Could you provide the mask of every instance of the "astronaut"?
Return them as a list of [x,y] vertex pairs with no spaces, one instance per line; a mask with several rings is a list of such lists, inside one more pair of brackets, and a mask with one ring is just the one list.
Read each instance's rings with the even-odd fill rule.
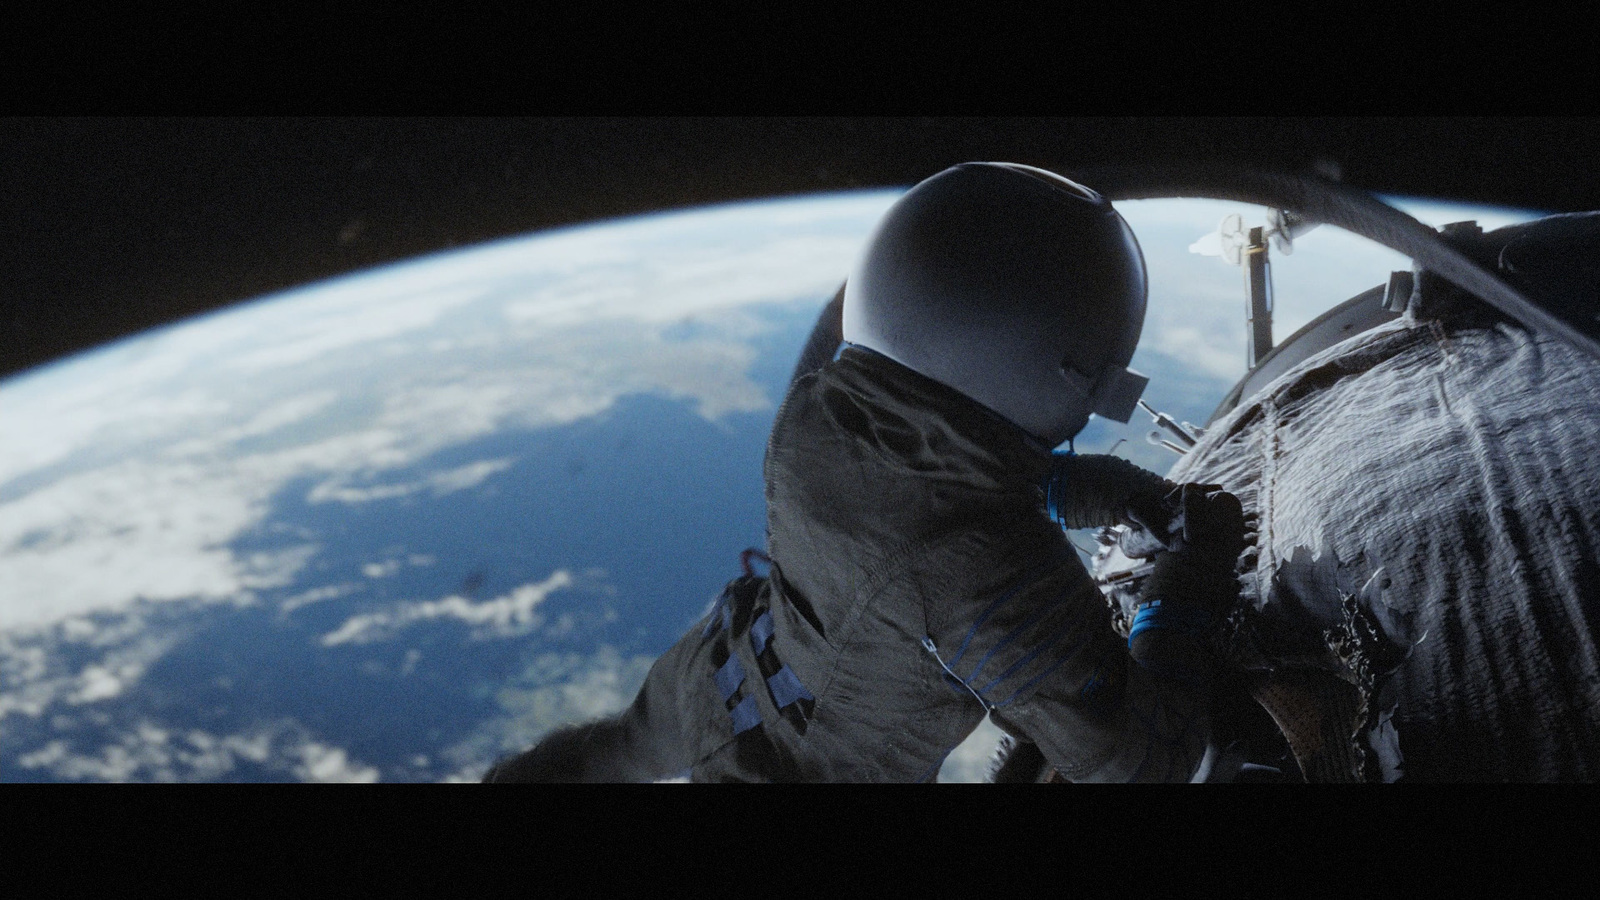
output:
[[[1207,746],[1207,710],[1218,671],[1207,635],[1239,594],[1234,568],[1245,544],[1238,500],[1208,485],[1176,485],[1112,456],[1074,455],[1069,444],[1093,413],[1126,422],[1146,381],[1127,368],[1142,328],[1147,292],[1144,261],[1132,231],[1104,197],[1059,175],[1019,164],[969,163],[948,169],[916,185],[886,213],[847,282],[842,301],[842,346],[836,355],[801,365],[776,418],[765,457],[769,575],[735,578],[711,612],[657,661],[631,706],[615,717],[553,731],[532,749],[494,765],[484,781],[647,781],[687,774],[694,781],[931,781],[948,754],[987,716],[1014,738],[1035,747],[1058,777],[1074,781],[1188,781]],[[1139,525],[1158,548],[1128,640],[1113,631],[1107,606],[1062,529],[1117,524]]]

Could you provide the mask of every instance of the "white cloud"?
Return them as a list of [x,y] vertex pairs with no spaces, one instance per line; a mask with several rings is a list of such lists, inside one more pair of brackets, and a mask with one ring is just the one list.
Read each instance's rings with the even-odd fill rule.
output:
[[515,460],[511,458],[480,461],[430,475],[427,481],[433,496],[438,497],[475,487],[481,484],[491,476],[510,467]]
[[337,480],[329,480],[317,485],[307,496],[308,502],[315,504],[330,502],[353,504],[392,499],[412,495],[419,492],[423,486],[417,483],[409,483],[382,485],[360,488],[343,486]]
[[338,584],[322,586],[297,594],[282,601],[279,608],[281,613],[287,613],[306,605],[346,596],[360,589],[360,584],[346,582]]
[[63,642],[83,642],[92,638],[97,630],[93,623],[86,619],[80,618],[67,618],[58,623],[61,629]]
[[783,237],[761,246],[730,251],[723,242],[687,247],[671,255],[639,260],[621,271],[594,272],[543,286],[505,304],[506,319],[517,324],[537,323],[550,327],[613,319],[659,323],[673,322],[692,315],[714,315],[725,309],[813,294],[823,299],[834,291],[848,273],[861,246],[861,234]]
[[57,779],[111,782],[183,782],[228,780],[241,761],[264,767],[286,780],[371,783],[379,780],[379,770],[351,758],[347,750],[321,742],[296,722],[287,720],[259,725],[238,734],[218,735],[194,728],[180,733],[146,719],[121,732],[114,741],[83,752],[67,739],[53,739],[37,749],[18,756],[17,765],[26,770],[40,770]]
[[[235,554],[234,558],[240,586],[249,589],[263,589],[283,586],[292,582],[294,578],[322,547],[318,544],[308,543],[273,550]],[[236,592],[232,597],[236,600],[252,600],[248,595]]]
[[245,438],[264,435],[297,423],[323,410],[336,401],[339,395],[335,390],[311,391],[271,404],[255,415],[244,425],[224,433],[224,439],[230,442]]
[[573,586],[575,581],[571,573],[563,569],[555,572],[544,581],[524,584],[499,597],[479,603],[455,594],[433,601],[404,603],[384,610],[352,616],[333,631],[323,635],[320,640],[323,646],[335,646],[347,643],[367,643],[389,637],[396,631],[415,622],[442,619],[454,619],[475,627],[484,635],[498,637],[515,636],[539,625],[541,621],[534,610],[553,592]]
[[[145,627],[144,617],[135,615],[112,627],[98,628],[83,620],[71,620],[54,628],[34,628],[0,632],[0,721],[13,714],[36,718],[58,704],[73,706],[91,705],[123,695],[141,679],[147,670],[187,636],[183,629],[152,630]],[[77,667],[70,656],[56,651],[60,643],[84,644],[105,651],[96,661]]]
[[482,291],[474,287],[436,283],[439,279],[414,276],[404,290],[384,292],[376,284],[362,291],[354,284],[341,285],[342,291],[323,293],[315,307],[302,297],[295,317],[280,316],[285,320],[270,345],[252,341],[250,350],[219,362],[223,371],[236,370],[254,375],[320,359],[335,353],[349,353],[364,344],[371,344],[427,329],[453,309],[480,299]]
[[292,770],[302,781],[322,783],[374,783],[379,781],[379,770],[351,761],[344,749],[325,745],[314,741],[309,741],[296,749],[303,762]]
[[[1154,338],[1141,348],[1141,353],[1158,352],[1178,364],[1164,363],[1162,369],[1187,369],[1194,373],[1219,379],[1228,384],[1242,376],[1245,372],[1244,355],[1245,342],[1242,335],[1236,340],[1229,336],[1216,334],[1218,329],[1187,325],[1170,327],[1159,331]],[[1141,361],[1135,361],[1131,366],[1138,371]]]
[[361,569],[363,575],[375,579],[391,576],[401,568],[399,560],[388,560],[381,563],[372,563],[364,564]]
[[623,656],[613,647],[604,644],[591,654],[563,653],[543,653],[530,660],[525,672],[496,695],[503,715],[484,721],[471,736],[438,754],[455,769],[444,781],[461,782],[478,781],[497,758],[529,748],[551,729],[616,714],[631,703],[656,657],[645,655]]
[[89,703],[114,697],[122,693],[125,683],[122,678],[101,666],[88,666],[81,676],[83,683],[79,692],[68,701],[75,704]]
[[260,518],[266,496],[261,486],[243,485],[212,468],[131,461],[59,480],[0,507],[0,598],[0,629],[45,622],[126,604],[131,598],[232,597],[253,584],[279,583],[294,566],[294,558],[254,562],[236,559],[224,544]]

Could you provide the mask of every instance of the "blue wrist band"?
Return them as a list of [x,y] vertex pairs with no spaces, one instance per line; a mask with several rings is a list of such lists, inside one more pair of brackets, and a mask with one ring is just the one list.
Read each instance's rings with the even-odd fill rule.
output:
[[1203,610],[1163,604],[1159,599],[1150,602],[1139,609],[1134,617],[1128,639],[1130,648],[1136,636],[1148,629],[1165,628],[1198,636],[1202,634],[1212,621],[1211,615]]
[[1052,452],[1052,466],[1044,485],[1044,489],[1047,513],[1051,519],[1059,524],[1065,520],[1059,508],[1062,491],[1062,482],[1065,474],[1063,470],[1067,460],[1076,455],[1071,448]]

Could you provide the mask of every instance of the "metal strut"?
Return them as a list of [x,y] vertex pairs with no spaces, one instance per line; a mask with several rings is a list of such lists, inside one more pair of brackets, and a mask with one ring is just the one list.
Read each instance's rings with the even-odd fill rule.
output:
[[1258,364],[1273,348],[1272,323],[1273,302],[1270,264],[1267,243],[1262,226],[1249,229],[1249,241],[1243,249],[1242,269],[1244,276],[1247,299],[1246,317],[1248,338],[1247,355],[1247,368],[1254,371]]

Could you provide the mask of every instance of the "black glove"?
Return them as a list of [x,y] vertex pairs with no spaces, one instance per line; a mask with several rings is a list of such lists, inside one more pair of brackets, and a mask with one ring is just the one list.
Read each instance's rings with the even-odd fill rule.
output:
[[1142,594],[1146,602],[1157,599],[1175,601],[1189,608],[1204,608],[1209,614],[1224,611],[1237,597],[1238,586],[1235,572],[1239,558],[1245,548],[1245,524],[1242,507],[1238,498],[1215,485],[1184,484],[1167,501],[1179,510],[1168,526],[1170,550],[1156,555],[1153,571],[1145,582]]
[[1204,640],[1211,627],[1236,603],[1239,589],[1235,568],[1245,545],[1245,523],[1241,504],[1236,497],[1214,485],[1185,484],[1176,493],[1175,504],[1180,512],[1170,527],[1174,549],[1156,554],[1152,572],[1144,581],[1141,606],[1134,619],[1129,638],[1130,654],[1145,667],[1197,682],[1207,680],[1214,665]]
[[1125,524],[1129,527],[1118,537],[1119,550],[1130,559],[1150,558],[1160,552],[1180,549],[1182,542],[1181,530],[1183,522],[1181,486],[1167,485],[1170,489],[1163,492],[1143,491],[1128,500]]
[[1217,567],[1231,571],[1236,567],[1238,558],[1245,548],[1245,521],[1242,506],[1238,498],[1218,485],[1184,484],[1179,487],[1177,505],[1182,519],[1171,526],[1171,530],[1179,535],[1182,543],[1173,549],[1184,551],[1200,551],[1215,558]]
[[1120,539],[1120,549],[1130,558],[1148,558],[1160,551],[1179,551],[1197,544],[1220,558],[1232,553],[1235,558],[1243,549],[1243,512],[1238,500],[1218,485],[1194,484],[1173,485],[1167,482],[1170,489],[1160,494],[1145,490],[1129,500],[1127,516],[1131,527]]

